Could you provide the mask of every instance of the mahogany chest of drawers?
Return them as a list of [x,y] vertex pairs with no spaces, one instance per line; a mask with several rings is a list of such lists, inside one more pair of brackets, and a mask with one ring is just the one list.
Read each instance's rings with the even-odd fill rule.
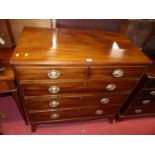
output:
[[55,30],[39,28],[25,28],[22,33],[19,41],[10,61],[14,68],[17,82],[20,89],[20,93],[23,100],[22,104],[24,105],[28,115],[32,127],[32,131],[35,131],[37,125],[47,123],[57,123],[73,121],[79,121],[103,118],[109,118],[109,121],[113,119],[119,111],[121,107],[125,102],[141,78],[145,70],[152,62],[131,43],[123,34],[111,32],[65,29],[53,29]]

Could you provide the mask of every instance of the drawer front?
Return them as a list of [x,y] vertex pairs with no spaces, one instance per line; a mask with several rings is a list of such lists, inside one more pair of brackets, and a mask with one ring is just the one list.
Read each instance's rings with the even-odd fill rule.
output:
[[139,107],[133,108],[131,108],[127,109],[123,115],[126,115],[124,116],[129,115],[127,116],[135,115],[139,115],[150,114],[154,114],[155,112],[155,106],[149,106],[145,107],[141,107],[137,108]]
[[87,67],[38,67],[30,66],[28,67],[16,67],[17,72],[20,80],[48,80],[52,81],[61,80],[85,80],[87,77],[87,71],[88,71]]
[[140,66],[134,67],[125,67],[118,66],[114,67],[91,67],[90,71],[90,75],[89,79],[92,80],[100,80],[112,78],[112,79],[115,78],[139,78],[144,71],[145,68],[143,67],[138,67]]
[[116,105],[114,104],[121,105],[124,103],[128,96],[128,94],[122,94],[124,95],[119,94],[121,95],[105,95],[101,96],[79,97],[61,98],[52,98],[40,99],[42,98],[34,99],[29,99],[25,100],[28,108],[30,110],[37,110],[48,109],[59,108],[57,109],[64,108],[83,107],[85,106],[89,107],[90,106],[92,107],[97,106],[101,106],[106,107],[110,105]]
[[74,82],[66,83],[68,82],[60,83],[40,83],[36,84],[22,83],[21,85],[25,96],[32,96],[49,95],[70,94],[93,93],[97,93],[114,92],[131,91],[134,86],[136,82],[135,80],[118,80],[120,81],[102,82],[90,82],[86,83]]
[[152,105],[154,105],[155,107],[155,99],[151,99],[147,98],[149,99],[136,99],[131,103],[131,107],[142,107],[142,106],[146,107]]
[[104,116],[108,115],[112,116],[116,114],[118,112],[119,108],[119,106],[110,106],[112,107],[103,108],[99,107],[93,108],[78,108],[70,110],[57,110],[49,111],[34,113],[29,113],[31,121],[34,122],[50,121],[57,120],[73,118],[83,117],[100,116]]

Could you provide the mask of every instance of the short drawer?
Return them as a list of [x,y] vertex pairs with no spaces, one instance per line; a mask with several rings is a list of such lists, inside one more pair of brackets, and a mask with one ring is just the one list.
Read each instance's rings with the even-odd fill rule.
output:
[[22,66],[18,66],[20,67],[16,67],[17,72],[20,80],[49,80],[53,81],[60,80],[85,80],[87,77],[87,71],[88,71],[87,67],[54,67],[42,67],[28,66],[30,67]]
[[33,113],[29,113],[31,121],[33,122],[37,122],[48,121],[57,120],[73,118],[83,117],[96,116],[113,116],[118,112],[119,108],[119,106],[110,106],[112,107],[104,108],[99,107],[93,108],[75,108],[71,110],[56,110],[41,112]]
[[90,73],[89,80],[101,80],[115,78],[139,78],[144,71],[145,68],[143,67],[138,67],[140,66],[135,67],[131,67],[127,66],[125,67],[119,66],[115,66],[117,67],[91,67],[90,69]]
[[146,107],[141,107],[137,108],[139,107],[131,108],[127,109],[124,113],[123,115],[127,116],[138,115],[151,114],[155,114],[155,106],[148,106]]
[[50,83],[52,82],[46,83],[33,83],[35,84],[27,83],[22,83],[21,85],[25,96],[37,96],[52,95],[73,94],[78,94],[95,93],[99,93],[112,92],[116,92],[131,91],[137,82],[134,80],[115,80],[117,81],[112,81],[108,82],[104,81],[100,82],[87,82],[89,83],[73,82],[55,83]]
[[113,105],[120,105],[120,106],[124,103],[128,96],[128,94],[120,94],[116,95],[111,95],[93,96],[83,96],[79,97],[61,98],[51,98],[49,97],[44,99],[44,98],[33,99],[29,99],[25,100],[28,108],[28,110],[39,110],[48,109],[59,108],[57,109],[64,108],[83,107],[87,107],[91,106],[92,107],[97,106],[101,106],[105,107]]

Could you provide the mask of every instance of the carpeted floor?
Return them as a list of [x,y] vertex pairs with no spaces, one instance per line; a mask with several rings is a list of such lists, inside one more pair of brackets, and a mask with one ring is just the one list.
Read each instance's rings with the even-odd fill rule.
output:
[[84,122],[76,123],[69,123],[54,125],[51,124],[47,125],[41,125],[34,134],[31,131],[30,125],[26,126],[25,125],[12,97],[10,96],[6,96],[8,97],[0,97],[0,111],[5,113],[6,117],[5,121],[1,122],[0,129],[5,135],[31,135],[29,134],[43,135],[47,134],[54,135],[84,135],[88,134],[89,135],[106,135],[104,134],[113,135],[117,134],[121,135],[128,134],[126,135],[132,134],[136,135],[143,134],[141,135],[148,134],[146,135],[155,134],[155,117],[153,118],[147,118],[124,120],[120,122],[114,122],[113,124],[109,124],[108,120],[102,119]]

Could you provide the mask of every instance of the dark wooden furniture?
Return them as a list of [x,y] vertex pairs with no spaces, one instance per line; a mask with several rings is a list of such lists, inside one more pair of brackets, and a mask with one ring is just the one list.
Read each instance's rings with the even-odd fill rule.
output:
[[136,20],[138,21],[133,21],[129,27],[129,33],[131,30],[131,33],[129,37],[131,36],[131,40],[135,41],[137,45],[138,46],[144,49],[142,51],[154,61],[154,64],[149,68],[145,72],[145,73],[134,90],[131,95],[126,102],[122,107],[119,114],[117,118],[118,121],[124,119],[131,118],[135,118],[148,117],[155,116],[155,51],[152,46],[154,42],[153,37],[154,39],[154,35],[155,29],[154,20]]
[[155,116],[155,65],[154,65],[148,69],[136,87],[132,94],[129,98],[126,103],[121,109],[119,115],[118,120],[121,120],[125,118],[130,118],[151,116]]
[[18,95],[19,91],[18,93],[18,87],[16,86],[14,74],[13,70],[9,63],[10,58],[13,51],[13,49],[9,48],[1,48],[0,51],[0,56],[1,68],[2,66],[4,70],[1,70],[0,68],[0,96],[3,96],[7,94],[11,94],[13,97],[23,117],[23,120],[24,118],[26,124],[28,124],[28,120],[24,109],[21,103],[20,102],[19,93]]
[[103,118],[108,118],[111,122],[139,81],[147,67],[153,62],[149,59],[134,46],[123,34],[115,32],[110,32],[70,29],[53,29],[55,30],[39,28],[25,28],[21,35],[21,37],[10,61],[14,69],[18,86],[20,90],[20,94],[23,100],[22,104],[25,106],[32,126],[32,131],[36,130],[37,125],[47,123],[56,123],[89,120]]
[[131,20],[129,26],[128,24],[128,28],[126,32],[127,37],[137,45],[137,47],[141,48],[142,49],[147,48],[145,47],[147,43],[148,45],[148,42],[152,36],[154,32],[154,23],[148,20]]

